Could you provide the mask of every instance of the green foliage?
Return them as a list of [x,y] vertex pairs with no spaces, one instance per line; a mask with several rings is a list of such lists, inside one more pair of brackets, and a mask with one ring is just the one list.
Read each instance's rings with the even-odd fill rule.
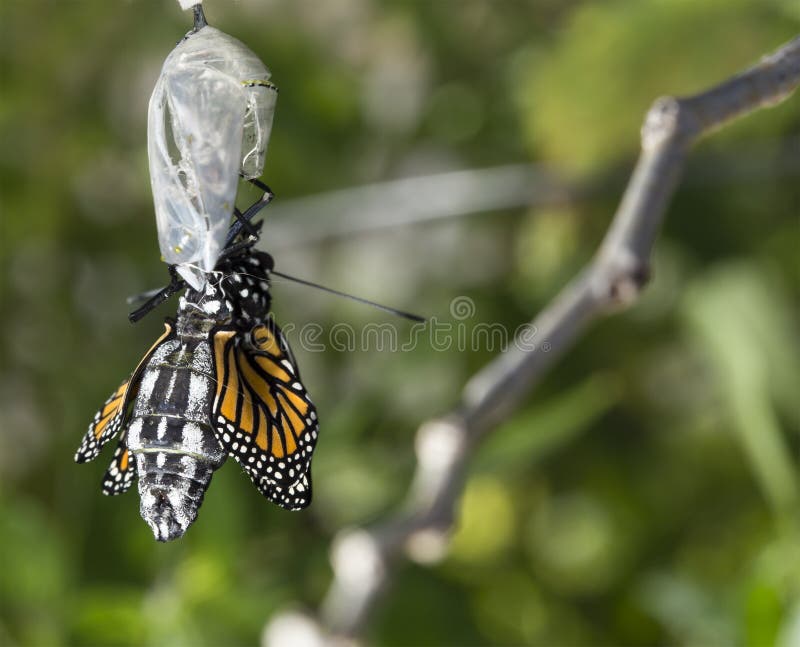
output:
[[[295,515],[267,505],[233,463],[218,471],[193,529],[176,545],[157,545],[139,516],[135,492],[112,500],[99,495],[100,463],[77,467],[70,458],[94,412],[160,332],[159,314],[130,327],[125,297],[164,283],[167,276],[158,254],[146,162],[146,104],[162,60],[190,23],[174,2],[0,2],[0,512],[0,645],[253,645],[274,612],[319,605],[330,579],[329,543],[339,529],[375,520],[401,503],[414,466],[414,432],[421,419],[449,410],[469,376],[495,355],[497,348],[438,347],[424,334],[410,350],[304,351],[298,332],[304,323],[364,325],[384,315],[285,283],[274,283],[276,318],[295,327],[289,336],[323,424],[315,469],[315,504]],[[450,552],[439,566],[403,565],[368,629],[369,640],[384,645],[795,644],[800,633],[800,589],[797,451],[800,428],[798,153],[798,96],[716,135],[694,153],[656,249],[653,282],[635,309],[596,325],[513,417],[494,432],[473,456]],[[658,95],[694,93],[723,79],[785,42],[800,25],[796,2],[653,0],[630,2],[409,2],[282,0],[267,3],[206,1],[208,21],[246,42],[265,60],[281,90],[265,178],[278,194],[262,243],[285,271],[428,315],[470,334],[480,322],[511,330],[531,318],[594,252],[624,184],[614,169],[631,164],[644,111]],[[271,217],[290,198],[398,176],[529,161],[551,162],[586,179],[590,191],[542,209],[509,210],[310,244],[309,227]],[[455,322],[449,304],[458,295],[472,298],[475,316]],[[291,247],[273,244],[278,227],[295,242]],[[405,322],[393,322],[402,343],[411,335]]]
[[[750,65],[776,44],[789,39],[798,28],[778,12],[751,0],[717,0],[694,2],[687,0],[647,0],[635,2],[586,3],[565,22],[555,40],[526,53],[525,65],[519,65],[518,98],[524,113],[527,138],[533,150],[565,168],[583,171],[602,169],[611,161],[628,159],[639,148],[638,127],[644,113],[656,98],[665,94],[686,95],[708,88],[711,80],[721,80]],[[796,112],[788,108],[779,112],[783,118],[755,118],[735,130],[754,129],[761,137],[775,137]],[[726,51],[724,58],[713,54]]]

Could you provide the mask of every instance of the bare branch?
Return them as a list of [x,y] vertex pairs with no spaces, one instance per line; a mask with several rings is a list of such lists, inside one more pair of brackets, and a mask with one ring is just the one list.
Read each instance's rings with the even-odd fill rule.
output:
[[[447,534],[453,524],[456,504],[461,493],[465,463],[479,438],[513,413],[556,360],[562,356],[595,318],[632,305],[649,278],[649,258],[669,201],[677,185],[690,147],[698,138],[733,120],[786,99],[800,83],[800,41],[797,37],[752,68],[703,93],[685,98],[660,98],[653,105],[644,121],[640,158],[606,236],[593,260],[531,324],[537,332],[538,343],[533,349],[519,343],[497,357],[466,384],[461,405],[444,418],[423,423],[416,437],[417,468],[404,510],[380,527],[345,532],[335,540],[332,552],[334,579],[323,604],[321,620],[307,618],[279,626],[302,626],[305,636],[313,635],[318,644],[356,637],[363,628],[370,612],[389,579],[393,562],[405,553],[420,562],[433,562],[445,555]],[[271,631],[284,618],[278,615],[265,631],[265,643],[289,638],[288,633]]]

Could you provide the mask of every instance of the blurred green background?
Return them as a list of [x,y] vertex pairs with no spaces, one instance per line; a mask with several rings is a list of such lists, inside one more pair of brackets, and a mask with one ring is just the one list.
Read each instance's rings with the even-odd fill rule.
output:
[[[1,0],[0,16],[0,645],[253,645],[279,610],[317,607],[331,578],[328,545],[337,530],[379,519],[401,502],[414,466],[413,437],[419,422],[454,405],[463,382],[494,355],[489,348],[437,350],[424,339],[408,352],[306,352],[292,336],[307,387],[317,403],[323,427],[314,465],[315,502],[306,513],[288,513],[266,503],[234,464],[217,472],[195,526],[178,543],[157,545],[138,513],[138,495],[103,498],[98,485],[110,453],[86,467],[73,464],[72,455],[95,411],[155,339],[174,302],[132,327],[124,297],[165,283],[166,271],[158,256],[146,158],[146,107],[162,61],[191,23],[173,0]],[[474,457],[451,550],[435,567],[401,563],[390,591],[368,626],[367,641],[383,645],[782,645],[800,644],[800,537],[797,458],[800,390],[800,96],[752,116],[697,146],[657,246],[653,282],[639,305],[594,327],[513,418],[495,432]],[[582,2],[575,0],[268,0],[206,1],[208,21],[245,42],[266,62],[281,90],[265,178],[279,197],[267,211],[263,243],[284,271],[450,322],[450,300],[467,295],[476,305],[468,325],[496,321],[511,330],[537,312],[592,254],[610,220],[634,159],[642,116],[655,96],[697,92],[747,66],[800,31],[800,6],[793,0]],[[514,163],[540,164],[563,187],[559,199],[507,208],[371,232],[336,230],[337,214],[287,217],[294,198],[390,179]],[[278,322],[354,325],[390,321],[403,335],[410,327],[371,310],[293,284],[274,284]],[[409,210],[427,197],[409,191]],[[286,234],[275,248],[270,226]]]

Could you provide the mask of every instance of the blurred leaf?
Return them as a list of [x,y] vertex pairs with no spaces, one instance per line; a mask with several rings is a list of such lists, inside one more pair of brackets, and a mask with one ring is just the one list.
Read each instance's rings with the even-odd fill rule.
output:
[[511,494],[500,481],[484,476],[477,476],[469,481],[461,500],[456,529],[452,539],[449,554],[453,560],[475,563],[492,560],[508,548],[512,540],[515,522]]
[[[555,46],[528,56],[519,63],[518,101],[531,148],[561,165],[579,171],[594,170],[637,153],[640,127],[646,111],[656,98],[663,95],[683,95],[697,92],[726,78],[744,66],[755,64],[762,54],[778,47],[792,36],[799,24],[753,0],[707,0],[701,3],[684,0],[643,0],[636,2],[586,3],[572,15],[565,29],[557,33]],[[724,59],[707,54],[725,50],[732,54]],[[754,125],[765,136],[765,122]],[[783,111],[784,118],[791,119],[791,112]],[[735,41],[735,51],[728,46]]]
[[0,571],[0,599],[4,629],[13,633],[25,644],[46,644],[55,642],[62,629],[65,617],[64,601],[70,578],[66,553],[59,539],[58,529],[53,525],[46,512],[37,502],[23,498],[10,499],[4,496],[0,500],[0,534],[3,556]]
[[517,415],[494,431],[479,448],[473,461],[474,469],[484,471],[519,471],[528,468],[537,461],[573,441],[619,401],[621,387],[611,375],[595,375],[569,390]]
[[534,644],[543,638],[548,621],[549,610],[535,582],[529,575],[522,572],[502,570],[488,576],[486,585],[477,591],[474,602],[478,623],[483,626],[486,634],[507,644]]
[[782,606],[779,593],[774,587],[764,583],[755,583],[748,593],[746,604],[746,613],[745,617],[747,638],[746,645],[774,645],[778,635],[782,613]]
[[778,647],[793,647],[800,643],[800,604],[795,603],[786,615],[786,619],[782,627],[777,643]]
[[[787,301],[769,278],[755,264],[739,263],[718,268],[691,286],[686,295],[685,312],[696,341],[714,367],[724,401],[755,474],[769,499],[779,512],[789,512],[797,500],[796,470],[773,404],[775,394],[798,393],[797,369],[800,363],[797,343],[786,325]],[[790,406],[798,406],[796,398]]]
[[[76,610],[72,622],[73,640],[81,644],[101,644],[117,646],[133,646],[146,644],[146,637],[151,629],[144,625],[142,614],[143,599],[142,592],[137,590],[111,587],[97,588],[92,587],[83,591],[81,596],[76,600]],[[161,612],[169,613],[165,606]]]
[[538,571],[558,593],[584,594],[603,589],[621,572],[620,567],[627,549],[627,543],[611,512],[603,501],[581,493],[546,499],[531,519],[529,534],[529,551]]
[[695,644],[720,645],[735,644],[739,642],[734,628],[722,612],[723,600],[713,598],[699,586],[688,578],[664,573],[657,573],[648,575],[640,593],[642,601],[655,617],[663,623],[667,629],[670,637],[668,642],[678,644]]

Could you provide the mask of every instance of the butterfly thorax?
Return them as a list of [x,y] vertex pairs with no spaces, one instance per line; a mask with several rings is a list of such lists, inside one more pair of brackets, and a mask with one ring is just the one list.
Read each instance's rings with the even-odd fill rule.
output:
[[232,322],[240,328],[249,328],[266,317],[271,308],[271,296],[269,291],[270,273],[274,265],[272,257],[267,253],[250,249],[246,255],[227,260],[221,264],[220,268],[226,278],[219,285],[231,305]]
[[226,296],[225,291],[220,282],[216,284],[211,281],[207,281],[202,290],[188,289],[184,295],[180,297],[176,327],[176,331],[179,337],[186,337],[207,338],[214,328],[229,324],[233,317],[234,306]]

